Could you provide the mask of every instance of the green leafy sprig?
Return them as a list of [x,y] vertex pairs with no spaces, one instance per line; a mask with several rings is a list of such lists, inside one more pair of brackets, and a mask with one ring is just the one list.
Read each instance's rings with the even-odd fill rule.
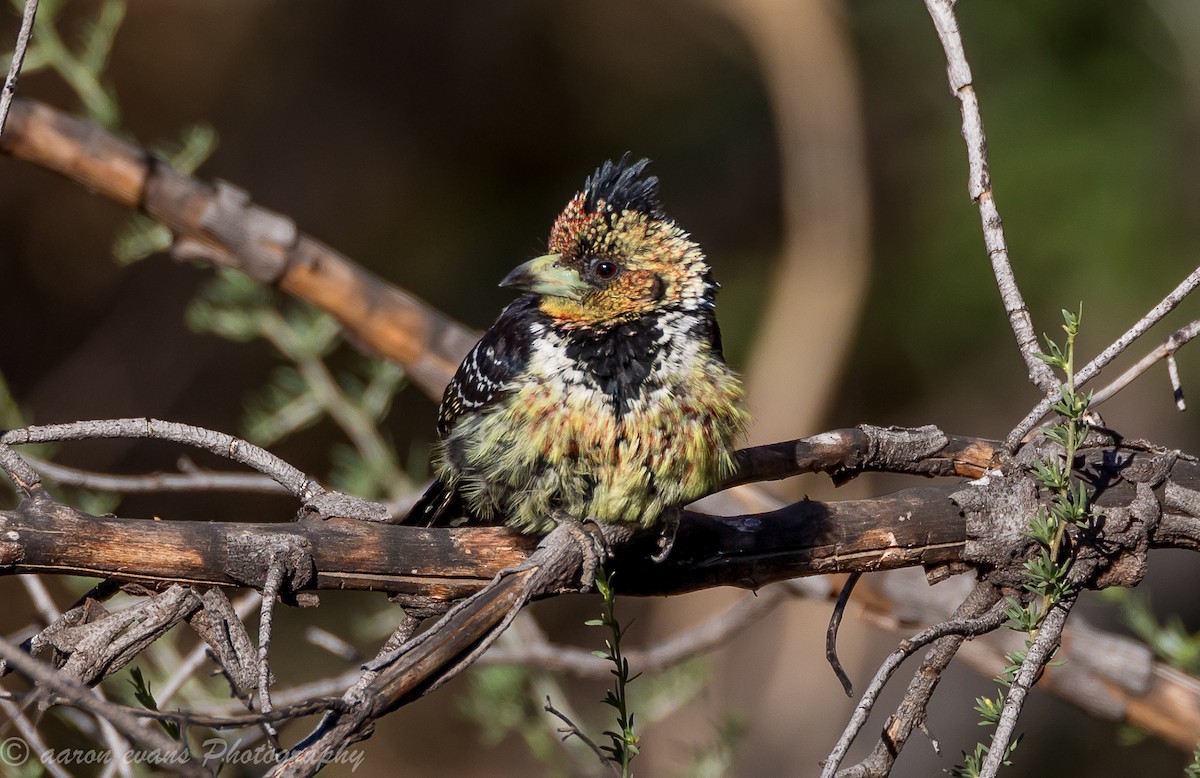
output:
[[[1064,347],[1045,335],[1046,353],[1036,354],[1040,360],[1062,373],[1064,380],[1059,389],[1059,398],[1052,407],[1061,418],[1043,429],[1044,437],[1062,446],[1062,453],[1051,453],[1032,464],[1031,470],[1041,492],[1048,497],[1048,506],[1041,506],[1029,521],[1027,535],[1038,543],[1038,553],[1024,563],[1026,574],[1024,588],[1030,595],[1028,602],[1011,597],[1006,612],[1009,627],[1026,633],[1025,649],[1005,654],[1006,666],[994,680],[1003,687],[993,696],[983,696],[976,699],[975,710],[980,716],[980,726],[995,726],[1002,716],[1007,689],[1011,688],[1044,619],[1056,603],[1073,592],[1074,585],[1070,578],[1072,559],[1068,541],[1068,528],[1089,526],[1095,519],[1086,486],[1072,477],[1073,464],[1087,432],[1085,415],[1092,399],[1091,393],[1082,394],[1077,390],[1075,372],[1075,343],[1082,315],[1082,304],[1078,313],[1063,309],[1063,328],[1066,335]],[[957,778],[977,778],[989,753],[988,745],[979,742],[972,753],[963,752],[963,762],[946,772]],[[1020,740],[1019,735],[1006,747],[1003,764],[1007,765]]]
[[615,614],[615,595],[611,585],[611,580],[601,567],[596,576],[596,588],[603,598],[604,605],[600,619],[588,620],[586,625],[607,628],[611,636],[605,640],[605,649],[592,652],[598,657],[610,661],[613,665],[611,672],[615,679],[614,687],[607,692],[604,702],[615,710],[617,715],[617,730],[608,730],[604,733],[609,739],[610,745],[601,747],[620,768],[622,778],[631,777],[630,764],[639,751],[639,737],[635,730],[634,715],[629,709],[627,691],[629,684],[641,674],[631,675],[628,661],[622,653],[621,642],[626,628],[621,625]]

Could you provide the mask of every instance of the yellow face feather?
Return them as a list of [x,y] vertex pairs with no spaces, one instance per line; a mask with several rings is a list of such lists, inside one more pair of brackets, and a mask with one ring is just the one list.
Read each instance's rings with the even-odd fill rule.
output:
[[[556,221],[549,240],[550,253],[559,257],[552,267],[559,280],[571,273],[574,280],[568,293],[544,293],[540,307],[544,312],[569,326],[597,326],[635,319],[667,306],[703,296],[708,267],[700,250],[687,233],[670,220],[631,210],[616,212],[601,199],[596,210],[586,210],[586,194],[581,192],[568,205]],[[598,266],[606,263],[616,270],[610,279],[596,272]]]

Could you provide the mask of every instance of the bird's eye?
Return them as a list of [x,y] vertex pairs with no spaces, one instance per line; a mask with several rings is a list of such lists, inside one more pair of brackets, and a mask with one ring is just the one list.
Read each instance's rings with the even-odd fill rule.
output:
[[593,263],[591,270],[595,278],[602,281],[606,281],[611,280],[616,277],[620,270],[620,266],[615,262],[608,260],[600,260]]

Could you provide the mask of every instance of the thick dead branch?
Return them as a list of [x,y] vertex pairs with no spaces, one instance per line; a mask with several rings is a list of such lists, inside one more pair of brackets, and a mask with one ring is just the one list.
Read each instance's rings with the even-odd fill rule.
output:
[[[309,519],[287,524],[254,524],[223,522],[165,522],[89,516],[52,501],[42,493],[11,511],[0,511],[0,527],[9,539],[0,541],[0,574],[39,572],[100,576],[158,586],[173,583],[263,587],[268,567],[245,559],[252,546],[266,548],[293,541],[307,549],[311,575],[295,589],[363,589],[395,592],[407,604],[445,603],[477,590],[501,570],[522,563],[537,541],[502,528],[431,529],[369,523],[345,518]],[[827,503],[806,500],[773,513],[723,518],[686,512],[671,558],[659,565],[649,561],[655,537],[640,538],[618,551],[614,564],[622,573],[625,594],[660,595],[722,585],[756,588],[777,580],[820,573],[874,570],[958,560],[966,539],[959,509],[949,500],[950,490],[928,487],[908,490],[874,500]],[[902,516],[905,521],[893,529],[886,522]]]
[[90,686],[121,669],[175,625],[188,618],[202,606],[199,595],[192,589],[175,585],[158,594],[115,613],[108,613],[91,601],[86,605],[69,611],[35,637],[29,651],[35,654],[46,648],[53,648],[57,664],[65,675]]
[[737,454],[738,471],[722,485],[722,489],[746,483],[784,478],[804,473],[828,473],[838,485],[864,472],[889,472],[931,476],[955,476],[975,478],[998,466],[998,444],[984,439],[948,435],[932,424],[918,428],[884,427],[861,425],[854,428],[840,429],[797,440],[763,445],[741,450]]
[[[88,516],[60,504],[37,488],[16,510],[0,512],[0,573],[45,572],[90,575],[159,586],[173,583],[263,587],[269,565],[266,553],[282,543],[297,549],[290,589],[371,589],[396,593],[404,604],[437,606],[477,591],[500,571],[523,563],[537,541],[502,528],[427,529],[359,521],[343,517],[309,517],[285,525],[220,522],[155,522],[124,518]],[[649,562],[656,538],[650,533],[619,548],[612,564],[620,573],[623,594],[662,595],[721,585],[755,588],[777,580],[818,573],[865,571],[960,562],[1002,567],[1004,555],[1020,555],[1028,506],[1008,501],[1010,516],[997,515],[988,492],[999,484],[1021,484],[1022,478],[990,476],[977,484],[917,487],[870,500],[823,502],[807,500],[767,513],[725,518],[685,512],[672,555],[662,564]],[[1099,504],[1111,518],[1108,532],[1129,531],[1129,577],[1142,566],[1148,546],[1192,546],[1200,542],[1195,520],[1200,508],[1188,497],[1200,489],[1200,467],[1191,459],[1137,449],[1099,448],[1089,451],[1089,478],[1103,486]],[[1139,516],[1161,510],[1170,515],[1153,523]],[[883,466],[879,469],[913,469],[910,464]],[[953,472],[959,465],[945,464],[945,472]],[[776,447],[795,450],[795,442]]]

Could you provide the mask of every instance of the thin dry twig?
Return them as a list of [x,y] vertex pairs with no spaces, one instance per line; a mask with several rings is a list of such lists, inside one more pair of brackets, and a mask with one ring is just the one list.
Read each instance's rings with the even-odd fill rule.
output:
[[620,774],[612,760],[608,758],[593,740],[565,714],[554,707],[549,696],[547,696],[543,709],[547,712],[563,721],[566,726],[558,730],[564,741],[573,736],[588,746],[613,776]]
[[209,771],[191,761],[186,751],[180,744],[156,729],[140,727],[137,718],[126,707],[100,699],[91,689],[62,675],[53,668],[43,664],[27,654],[18,646],[0,636],[0,654],[6,662],[37,685],[41,689],[51,692],[65,703],[106,719],[129,740],[161,755],[162,761],[160,767],[168,767],[179,774],[199,778],[212,778]]
[[946,56],[948,77],[952,94],[961,103],[962,129],[968,156],[968,186],[971,199],[979,207],[985,244],[1006,313],[1027,368],[1030,381],[1046,395],[1055,391],[1058,384],[1048,366],[1035,356],[1039,350],[1038,342],[1029,313],[1016,281],[1010,262],[1001,219],[996,205],[990,177],[987,155],[987,142],[978,100],[955,14],[953,0],[926,0],[926,4]]
[[[1083,386],[1098,375],[1100,371],[1175,308],[1200,285],[1200,268],[1197,268],[1142,318],[1086,365],[1075,373],[1075,383],[1077,387]],[[1042,399],[1007,437],[1005,443],[1009,450],[1014,450],[1024,436],[1031,431],[1050,410],[1053,403],[1057,401],[1058,394]]]
[[200,712],[156,710],[123,706],[130,714],[143,722],[158,721],[167,721],[192,726],[201,726],[216,729],[242,728],[255,725],[264,725],[288,721],[330,711],[344,710],[344,703],[339,697],[312,697],[264,712],[251,712],[214,715]]
[[[789,582],[784,582],[746,596],[725,611],[695,626],[677,633],[645,649],[630,649],[625,651],[626,658],[642,672],[651,674],[663,671],[721,646],[730,638],[764,617],[789,598],[803,595]],[[574,675],[583,678],[605,679],[611,677],[612,663],[596,656],[590,650],[549,642],[543,634],[529,631],[520,645],[495,646],[480,658],[480,664],[521,664]]]
[[[274,562],[269,568],[262,592],[258,637],[258,690],[260,711],[265,714],[272,710],[270,687],[272,680],[269,657],[273,626],[274,607],[285,577],[286,563],[281,559]],[[262,726],[264,732],[274,747],[279,748],[277,732],[270,722],[264,722]]]
[[[96,716],[96,721],[99,727],[100,734],[112,754],[126,754],[131,748],[129,741],[121,735],[109,721],[101,716]],[[132,778],[133,773],[132,766],[123,759],[113,761],[106,769],[103,775],[111,775],[119,773],[127,778]],[[99,698],[107,701],[107,697],[102,689],[94,687],[94,691]]]
[[826,639],[826,658],[848,697],[853,695],[853,686],[850,679],[837,655],[837,638],[840,625],[844,612],[854,588],[861,576],[861,572],[856,571],[850,574],[844,583],[837,599],[827,628]]
[[987,633],[999,627],[1005,619],[1005,603],[1001,601],[995,604],[989,612],[980,617],[945,621],[927,628],[905,640],[884,660],[855,708],[850,720],[834,748],[823,764],[822,778],[832,778],[836,773],[849,748],[865,724],[884,687],[905,660],[922,648],[935,640],[952,635],[968,637]]
[[55,603],[44,583],[38,575],[31,574],[19,576],[20,581],[33,603],[41,618],[47,626],[54,623],[61,615],[61,611]]
[[90,439],[143,438],[160,439],[192,446],[243,464],[269,476],[294,495],[306,503],[325,493],[325,489],[298,469],[262,448],[228,434],[190,425],[147,418],[119,419],[84,421],[61,424],[34,426],[8,431],[0,436],[0,443],[5,446]]
[[1186,410],[1175,354],[1180,348],[1200,334],[1200,320],[1194,320],[1178,330],[1114,381],[1094,394],[1089,407],[1095,407],[1116,395],[1158,362],[1165,359],[1168,363],[1169,374],[1178,411]]
[[[8,699],[1,699],[0,708],[11,720],[19,733],[33,753],[40,754],[50,750],[36,727],[29,719],[23,707]],[[55,778],[73,778],[54,759],[41,762],[42,767]]]
[[0,136],[2,136],[15,92],[21,69],[23,65],[32,33],[38,6],[38,0],[25,0],[21,22],[9,69],[3,85],[3,89],[0,93]]
[[[887,721],[876,745],[868,757],[856,765],[836,772],[837,778],[868,778],[888,775],[897,756],[903,749],[912,731],[924,723],[929,702],[945,671],[965,639],[965,635],[949,634],[935,641],[912,678],[901,702]],[[978,618],[993,608],[1001,596],[989,582],[980,580],[952,616],[951,621],[957,621]]]
[[1061,599],[1046,615],[1038,629],[1037,635],[1022,661],[1021,666],[1006,695],[1002,714],[994,732],[987,756],[980,773],[980,778],[994,778],[1002,765],[1006,762],[1016,723],[1030,690],[1059,645],[1068,616],[1076,600],[1076,596],[1072,595]]
[[185,460],[180,461],[178,473],[150,473],[139,475],[124,475],[95,472],[72,467],[30,456],[23,456],[29,465],[51,482],[95,490],[127,494],[202,491],[227,491],[272,494],[287,494],[288,490],[268,475],[256,473],[227,472],[201,469]]

